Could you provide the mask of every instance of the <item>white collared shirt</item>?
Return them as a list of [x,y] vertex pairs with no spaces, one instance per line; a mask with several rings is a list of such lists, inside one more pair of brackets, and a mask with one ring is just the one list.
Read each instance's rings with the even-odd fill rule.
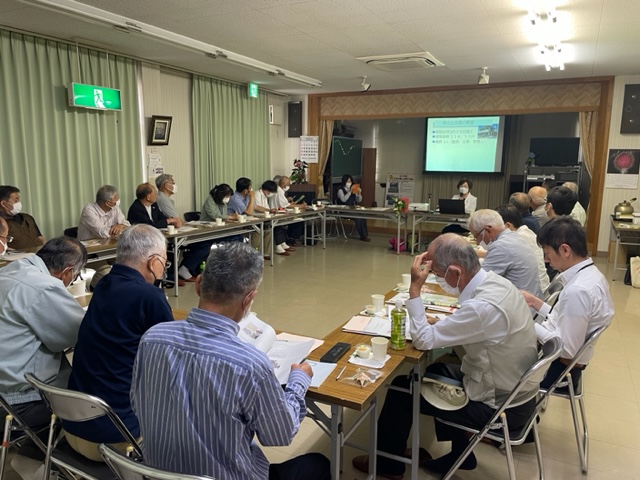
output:
[[106,212],[96,203],[90,203],[83,208],[79,222],[78,229],[78,240],[86,240],[100,238],[109,238],[110,234],[110,230],[114,225],[121,224],[126,226],[130,226],[119,206],[115,207]]
[[[615,312],[607,281],[600,271],[593,263],[592,259],[588,258],[561,273],[564,286],[553,309],[546,302],[537,312],[547,319],[535,327],[538,338],[542,343],[554,336],[559,336],[563,342],[562,358],[570,359],[574,357],[583,344],[587,336],[596,329],[601,326],[610,324]],[[577,363],[586,365],[593,356],[593,347],[583,354]]]

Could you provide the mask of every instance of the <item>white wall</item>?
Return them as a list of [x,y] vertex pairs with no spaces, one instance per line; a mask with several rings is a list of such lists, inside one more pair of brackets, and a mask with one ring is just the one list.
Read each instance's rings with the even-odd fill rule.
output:
[[194,199],[194,175],[192,142],[191,83],[190,75],[173,70],[168,70],[155,65],[142,64],[142,75],[143,111],[145,119],[145,128],[143,132],[145,144],[150,126],[150,119],[152,115],[167,115],[173,117],[169,146],[145,146],[145,163],[149,153],[160,153],[166,174],[173,174],[179,191],[171,198],[175,201],[177,212],[181,214],[187,211],[199,210],[203,199]]
[[[626,84],[640,84],[640,75],[633,76],[620,76],[615,78],[609,138],[608,143],[608,149],[640,149],[640,134],[620,134],[621,119],[623,106],[624,90]],[[637,189],[604,188],[597,249],[599,253],[608,251],[610,236],[610,216],[613,212],[615,206],[623,200],[627,200],[633,197],[640,197],[640,181]],[[640,201],[634,204],[636,211],[640,211]]]

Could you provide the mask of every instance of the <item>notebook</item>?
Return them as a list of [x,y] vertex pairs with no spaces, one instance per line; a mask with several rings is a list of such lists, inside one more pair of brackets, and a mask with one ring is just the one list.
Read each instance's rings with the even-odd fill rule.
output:
[[439,199],[439,212],[445,214],[456,214],[465,215],[465,204],[464,200],[444,199]]

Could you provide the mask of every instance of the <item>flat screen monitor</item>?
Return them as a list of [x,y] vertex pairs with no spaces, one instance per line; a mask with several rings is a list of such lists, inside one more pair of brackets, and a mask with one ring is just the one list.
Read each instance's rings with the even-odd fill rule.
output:
[[477,116],[468,117],[427,118],[424,172],[429,173],[502,173],[504,136],[505,130],[505,116]]
[[553,137],[551,138],[531,138],[529,151],[535,155],[535,166],[574,166],[579,164],[579,158],[580,138],[576,137]]

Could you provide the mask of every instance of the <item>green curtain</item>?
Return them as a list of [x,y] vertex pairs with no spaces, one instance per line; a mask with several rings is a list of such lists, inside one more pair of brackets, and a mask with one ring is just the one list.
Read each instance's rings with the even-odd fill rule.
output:
[[194,75],[192,95],[195,187],[195,205],[201,206],[212,187],[217,184],[227,183],[235,190],[235,181],[240,177],[249,177],[253,182],[254,188],[258,188],[268,177],[270,172],[270,159],[268,109],[268,103],[266,94],[257,99],[247,97],[247,87],[234,85],[204,77]]
[[[133,60],[81,48],[41,38],[0,30],[0,126],[0,184],[14,185],[20,189],[24,211],[33,215],[46,238],[61,235],[64,228],[77,225],[82,207],[95,199],[95,192],[104,183],[119,187],[124,213],[134,197],[135,186],[142,178],[140,130],[136,74],[136,66]],[[121,89],[122,112],[110,112],[68,107],[66,85],[72,81]]]

